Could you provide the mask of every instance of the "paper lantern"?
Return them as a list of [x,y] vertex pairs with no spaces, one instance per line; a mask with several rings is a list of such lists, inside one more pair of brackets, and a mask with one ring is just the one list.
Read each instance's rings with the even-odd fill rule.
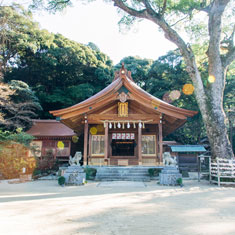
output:
[[73,143],[77,143],[79,138],[77,137],[79,136],[72,136],[72,139]]
[[176,90],[174,90],[170,92],[169,97],[172,101],[179,99],[180,95],[181,95],[180,91]]
[[210,83],[214,83],[215,81],[215,76],[211,75],[208,77],[209,84]]
[[186,84],[183,86],[183,90],[182,90],[185,95],[189,95],[193,94],[194,90],[194,86],[191,84]]
[[96,135],[97,133],[97,128],[96,127],[92,127],[90,130],[90,132],[92,135]]
[[170,98],[169,93],[170,92],[168,92],[164,94],[162,99],[164,99],[162,100],[168,103],[172,103],[173,100]]
[[59,149],[64,149],[64,143],[62,141],[58,141],[57,146]]

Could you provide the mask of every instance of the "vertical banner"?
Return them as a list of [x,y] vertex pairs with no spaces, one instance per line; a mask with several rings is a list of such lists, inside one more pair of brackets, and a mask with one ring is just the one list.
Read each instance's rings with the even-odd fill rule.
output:
[[126,139],[126,133],[122,133],[121,135],[121,139],[124,139],[122,140]]
[[131,135],[130,133],[126,133],[126,139],[129,140]]
[[117,139],[117,133],[113,133],[112,135],[112,139]]

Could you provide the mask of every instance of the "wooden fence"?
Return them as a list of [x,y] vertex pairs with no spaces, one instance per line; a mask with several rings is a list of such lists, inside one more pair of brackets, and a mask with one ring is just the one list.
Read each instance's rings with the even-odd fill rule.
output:
[[210,163],[210,182],[218,184],[218,186],[223,185],[235,185],[235,160],[223,159],[216,159],[216,161]]

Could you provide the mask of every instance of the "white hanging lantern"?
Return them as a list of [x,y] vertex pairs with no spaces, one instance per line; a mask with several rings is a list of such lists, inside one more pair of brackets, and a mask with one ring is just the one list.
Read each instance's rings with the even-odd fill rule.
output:
[[110,130],[112,127],[112,123],[110,121],[109,126]]
[[139,128],[142,128],[142,125],[140,121],[139,124]]
[[130,128],[130,123],[128,121],[127,126],[127,128]]
[[118,121],[117,127],[120,128],[121,128],[121,125]]

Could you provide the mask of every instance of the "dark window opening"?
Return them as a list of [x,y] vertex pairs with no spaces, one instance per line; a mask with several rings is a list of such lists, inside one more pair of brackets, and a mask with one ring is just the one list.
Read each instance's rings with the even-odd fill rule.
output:
[[134,140],[112,140],[112,156],[134,156],[134,149],[135,145],[136,145]]

